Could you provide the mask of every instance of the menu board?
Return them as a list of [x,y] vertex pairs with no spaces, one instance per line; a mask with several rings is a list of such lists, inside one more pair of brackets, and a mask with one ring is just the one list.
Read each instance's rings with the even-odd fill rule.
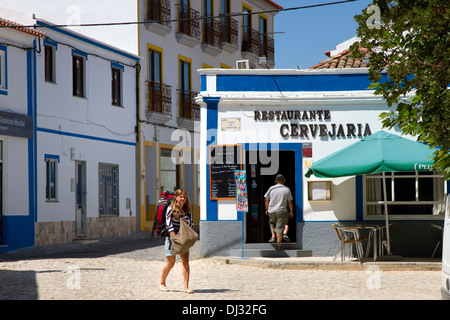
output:
[[214,145],[209,147],[210,181],[210,199],[223,199],[236,198],[236,193],[235,170],[240,170],[242,166],[241,163],[241,145]]

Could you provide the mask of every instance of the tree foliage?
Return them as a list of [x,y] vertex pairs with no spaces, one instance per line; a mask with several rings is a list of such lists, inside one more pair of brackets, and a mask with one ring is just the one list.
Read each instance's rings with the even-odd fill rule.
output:
[[[446,179],[450,179],[450,96],[449,92],[450,76],[449,64],[450,60],[449,50],[450,46],[449,2],[440,0],[403,0],[397,1],[376,0],[354,19],[358,22],[357,34],[360,39],[360,43],[355,43],[351,48],[353,55],[361,57],[365,54],[359,48],[366,48],[370,51],[369,78],[375,83],[370,87],[375,89],[375,94],[383,96],[390,109],[380,115],[384,128],[400,127],[402,133],[416,136],[418,141],[425,143],[434,149],[433,156],[435,169],[440,170]],[[382,73],[387,73],[387,80],[380,81]]]

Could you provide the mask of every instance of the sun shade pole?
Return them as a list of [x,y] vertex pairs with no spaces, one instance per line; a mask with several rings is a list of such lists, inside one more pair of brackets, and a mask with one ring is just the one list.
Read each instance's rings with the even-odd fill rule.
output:
[[388,255],[391,255],[390,246],[390,237],[389,230],[388,211],[387,200],[386,181],[385,173],[383,170],[382,175],[383,186],[384,206],[384,210],[386,226],[386,233],[387,247]]

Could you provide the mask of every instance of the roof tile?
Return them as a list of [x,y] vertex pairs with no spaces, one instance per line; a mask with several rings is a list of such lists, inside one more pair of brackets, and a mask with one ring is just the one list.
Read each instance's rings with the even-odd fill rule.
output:
[[6,26],[17,30],[23,32],[36,36],[43,37],[45,36],[45,32],[34,29],[36,28],[31,27],[27,27],[13,21],[5,19],[0,17],[0,26]]
[[[309,67],[309,69],[319,69],[352,68],[363,68],[368,67],[368,64],[362,62],[362,58],[357,58],[353,57],[349,49],[347,49],[329,58],[324,60],[313,66]],[[365,53],[365,57],[371,56],[366,48],[361,48],[360,51]]]

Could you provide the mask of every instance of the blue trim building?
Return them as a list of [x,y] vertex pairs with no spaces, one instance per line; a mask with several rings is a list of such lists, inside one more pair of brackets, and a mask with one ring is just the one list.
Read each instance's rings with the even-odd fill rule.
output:
[[36,124],[35,120],[36,108],[36,59],[35,42],[44,35],[31,28],[21,28],[15,29],[3,28],[1,37],[14,37],[14,41],[9,45],[2,45],[0,49],[2,53],[1,63],[1,72],[2,84],[0,92],[0,119],[1,124],[0,161],[1,170],[0,179],[0,205],[0,252],[13,250],[34,245],[34,225],[36,217],[36,163],[35,159],[36,141],[35,136]]
[[[380,185],[378,177],[359,176],[331,179],[307,178],[303,175],[312,163],[383,128],[378,114],[389,109],[384,101],[367,88],[370,84],[367,68],[355,69],[313,70],[241,70],[205,69],[199,70],[201,77],[201,94],[197,99],[201,106],[201,121],[200,162],[202,170],[201,183],[201,208],[200,227],[201,251],[203,256],[219,254],[228,255],[258,255],[262,249],[273,250],[273,246],[267,243],[270,236],[268,221],[264,214],[264,194],[273,183],[276,173],[283,173],[294,197],[294,217],[289,224],[289,236],[292,242],[284,244],[287,255],[310,254],[317,256],[335,255],[340,245],[331,224],[337,222],[353,224],[367,223],[383,225],[384,218],[377,202]],[[391,205],[398,210],[392,215],[391,248],[394,254],[406,256],[430,256],[436,244],[429,223],[442,223],[444,194],[449,193],[449,184],[436,172],[431,172],[432,184],[428,202],[423,202],[424,197],[420,196],[409,201],[393,201]],[[218,159],[212,158],[217,146],[226,147],[231,146],[240,151],[241,168],[247,171],[248,213],[237,212],[235,200],[230,194],[221,197],[214,194],[223,179],[217,179],[212,165]],[[400,198],[400,187],[412,181],[419,185],[426,181],[417,173],[410,173],[407,181],[396,175],[392,181],[392,196]],[[416,194],[424,194],[421,188]]]
[[[0,191],[0,253],[26,247],[71,241],[75,238],[98,237],[129,234],[136,231],[136,220],[135,159],[136,149],[137,71],[140,58],[129,53],[63,28],[55,27],[49,22],[37,20],[36,25],[40,30],[25,27],[3,28],[1,37],[6,37],[11,45],[0,45],[1,80],[0,85]],[[99,176],[104,168],[114,170],[109,175],[117,175],[118,191],[104,191],[109,197],[111,192],[121,192],[111,195],[116,198],[112,214],[101,215],[100,211],[105,212],[99,189],[101,182]],[[84,96],[75,98],[72,94],[72,63],[74,54],[84,59],[84,81],[83,86]],[[120,71],[119,85],[120,97],[114,106],[111,102],[111,73],[112,67]],[[55,76],[49,81],[43,71],[47,70],[49,60]],[[53,56],[48,60],[47,53],[49,48],[53,48]],[[49,162],[55,163],[49,178]],[[83,213],[82,224],[79,220],[78,211]],[[81,196],[89,198],[77,203]],[[79,188],[78,181],[83,181],[83,188]]]

